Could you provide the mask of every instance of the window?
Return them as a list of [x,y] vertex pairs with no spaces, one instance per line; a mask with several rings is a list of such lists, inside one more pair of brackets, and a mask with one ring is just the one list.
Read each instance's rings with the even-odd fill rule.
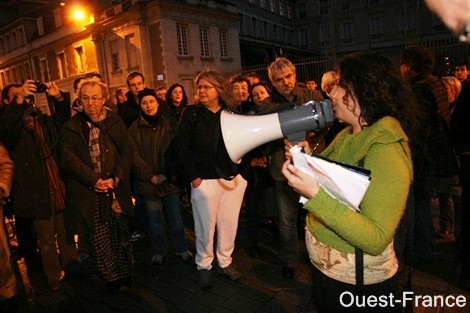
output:
[[67,71],[65,54],[63,51],[56,53],[56,57],[57,67],[58,71],[59,79],[62,79],[67,77]]
[[268,0],[260,0],[260,7],[262,8],[266,8],[266,1]]
[[55,27],[58,28],[62,26],[63,25],[62,14],[62,9],[61,7],[56,9],[55,8],[54,13]]
[[121,68],[119,56],[119,48],[118,41],[116,38],[115,40],[111,40],[109,44],[110,48],[111,60],[111,64],[112,72],[116,72],[120,70],[121,70]]
[[209,37],[208,35],[209,31],[207,27],[201,27],[199,28],[200,46],[200,50],[201,56],[205,57],[209,57],[210,56],[209,45]]
[[399,23],[398,27],[399,31],[411,31],[416,29],[416,23],[415,14],[411,12],[407,12],[406,17],[404,12],[401,12],[399,15]]
[[176,24],[177,36],[177,49],[178,55],[183,56],[188,56],[189,54],[188,43],[188,39],[187,35],[188,31],[187,30],[187,26],[185,25],[178,24],[177,26]]
[[275,0],[270,0],[270,8],[271,12],[275,12]]
[[24,31],[22,27],[18,29],[18,45],[21,47],[25,45]]
[[353,38],[353,26],[351,22],[343,22],[341,26],[341,40],[344,42],[351,42]]
[[48,66],[46,58],[40,58],[40,76],[41,81],[46,82],[50,81]]
[[11,33],[11,46],[12,50],[16,49],[18,44],[17,32],[14,29]]
[[10,40],[10,36],[7,34],[4,38],[4,44],[5,52],[7,53],[11,51]]
[[13,67],[11,71],[12,71],[12,73],[13,81],[18,82],[20,81],[18,75],[17,76],[17,71],[16,67]]
[[306,18],[307,16],[306,5],[305,3],[301,3],[299,4],[298,5],[298,18]]
[[264,38],[268,39],[269,38],[269,34],[268,23],[267,21],[263,21],[263,34]]
[[130,34],[130,35],[125,36],[125,45],[126,49],[127,59],[128,68],[130,69],[137,68],[138,66],[138,57],[136,43],[135,35],[134,34]]
[[377,39],[382,37],[383,35],[383,20],[381,17],[377,16],[373,17],[370,17],[369,24],[369,29],[370,35],[372,39]]
[[5,72],[2,71],[0,74],[1,78],[1,83],[4,87],[7,83],[8,85],[8,83],[5,76]]
[[0,55],[3,55],[5,53],[3,41],[3,37],[0,37]]
[[86,72],[86,63],[84,51],[83,46],[78,46],[74,48],[75,54],[75,58],[77,66],[77,70],[79,73],[82,72]]
[[324,42],[325,40],[325,24],[321,23],[318,26],[318,41],[320,42]]
[[305,47],[308,46],[309,40],[309,34],[308,29],[304,29],[299,29],[299,43],[300,45]]
[[257,19],[253,17],[252,20],[252,34],[255,38],[258,34],[258,23]]
[[219,30],[220,49],[220,56],[223,57],[229,57],[229,52],[228,35],[228,31],[226,30]]
[[18,81],[20,82],[24,82],[25,78],[24,80],[25,75],[24,77],[23,65],[21,64],[19,64],[18,67]]
[[350,9],[350,3],[346,3],[341,5],[341,10],[342,12],[349,11]]
[[283,1],[281,0],[279,0],[279,14],[282,16],[284,16],[286,12],[285,11],[285,5]]

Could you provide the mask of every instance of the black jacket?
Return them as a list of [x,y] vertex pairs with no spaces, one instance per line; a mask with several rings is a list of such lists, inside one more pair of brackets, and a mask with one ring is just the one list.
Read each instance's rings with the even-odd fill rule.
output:
[[[15,164],[15,169],[13,187],[15,198],[12,204],[13,210],[16,216],[33,218],[46,219],[50,217],[52,212],[52,203],[48,183],[47,171],[41,147],[37,138],[33,131],[25,128],[23,122],[23,117],[29,105],[16,103],[14,99],[5,109],[0,119],[0,137],[6,148],[9,150],[11,157]],[[57,158],[58,127],[70,117],[70,110],[68,106],[63,103],[58,103],[58,105],[51,107],[52,117],[38,111],[38,121],[42,127],[47,145],[51,151],[51,157]]]

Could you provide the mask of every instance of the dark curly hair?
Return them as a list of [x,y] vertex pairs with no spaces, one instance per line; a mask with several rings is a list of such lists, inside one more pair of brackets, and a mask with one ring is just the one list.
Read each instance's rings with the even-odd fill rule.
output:
[[182,84],[178,83],[174,83],[168,88],[167,93],[166,101],[169,107],[171,107],[173,104],[171,97],[171,95],[173,91],[176,87],[180,87],[182,91],[183,95],[180,107],[185,107],[188,103],[188,98],[184,88]]
[[361,111],[361,115],[358,119],[364,119],[369,126],[386,116],[392,116],[398,120],[412,142],[415,138],[420,114],[415,99],[409,86],[403,81],[397,68],[389,59],[382,55],[377,53],[355,53],[346,56],[340,60],[337,66],[337,71],[339,75],[339,80],[338,84],[346,90],[344,101],[347,101],[351,96],[355,97],[360,105]]

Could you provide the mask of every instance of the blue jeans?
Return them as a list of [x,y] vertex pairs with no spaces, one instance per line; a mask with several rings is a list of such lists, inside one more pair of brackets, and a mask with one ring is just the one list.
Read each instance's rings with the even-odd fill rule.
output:
[[298,261],[299,256],[298,243],[297,217],[299,210],[299,194],[294,191],[285,181],[275,181],[279,213],[279,256],[282,266],[295,267]]
[[432,260],[434,249],[434,240],[435,236],[432,215],[431,200],[434,195],[433,190],[433,177],[425,177],[422,188],[424,188],[424,199],[416,200],[415,205],[414,234],[412,252],[413,256],[425,260]]
[[180,192],[169,194],[160,199],[154,200],[148,200],[144,199],[148,217],[150,238],[153,246],[154,254],[166,255],[167,249],[167,241],[165,227],[165,220],[163,214],[163,208],[165,209],[171,229],[172,239],[176,252],[181,253],[187,251],[188,247],[185,235],[184,226],[181,213],[180,202]]

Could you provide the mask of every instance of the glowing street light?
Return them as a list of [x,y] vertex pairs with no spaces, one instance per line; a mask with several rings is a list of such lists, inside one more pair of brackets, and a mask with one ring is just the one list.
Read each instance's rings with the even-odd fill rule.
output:
[[75,19],[80,21],[84,19],[85,17],[85,15],[81,8],[76,8],[74,9],[72,14]]

